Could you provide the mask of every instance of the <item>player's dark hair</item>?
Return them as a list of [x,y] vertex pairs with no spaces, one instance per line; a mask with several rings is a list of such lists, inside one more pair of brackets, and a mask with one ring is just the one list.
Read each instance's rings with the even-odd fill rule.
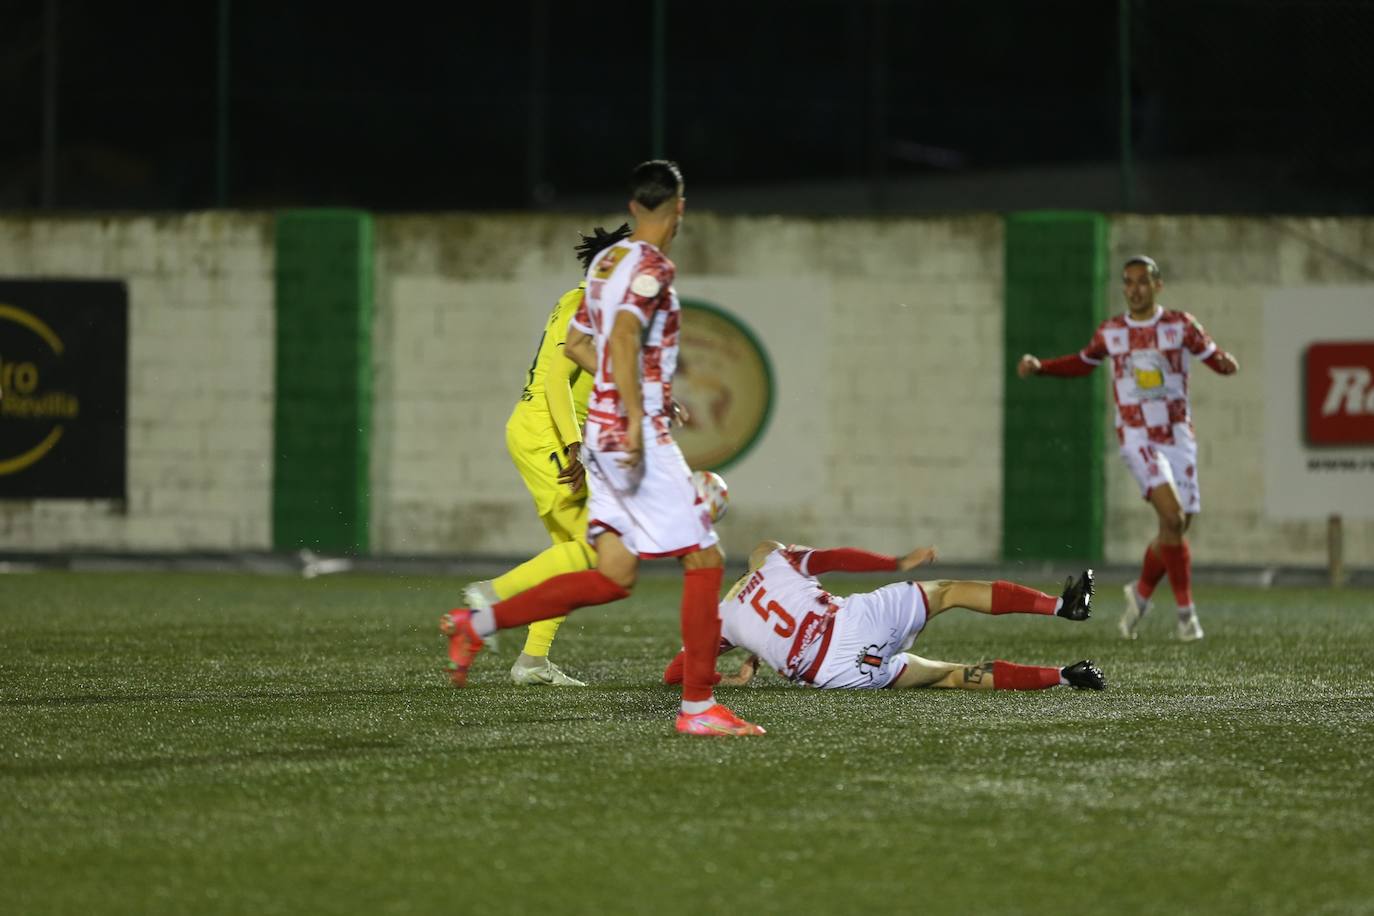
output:
[[574,249],[584,271],[588,270],[592,261],[597,254],[614,244],[628,237],[632,230],[628,223],[623,223],[618,228],[610,232],[605,231],[602,227],[595,227],[591,236],[579,233],[581,241]]
[[632,200],[651,210],[655,209],[674,195],[682,195],[684,188],[684,180],[679,166],[674,162],[667,160],[649,160],[635,167],[630,177],[629,188]]
[[1123,272],[1128,267],[1134,264],[1140,264],[1146,266],[1151,279],[1155,281],[1159,280],[1161,276],[1161,271],[1156,262],[1152,257],[1142,254],[1138,254],[1127,259],[1123,265]]

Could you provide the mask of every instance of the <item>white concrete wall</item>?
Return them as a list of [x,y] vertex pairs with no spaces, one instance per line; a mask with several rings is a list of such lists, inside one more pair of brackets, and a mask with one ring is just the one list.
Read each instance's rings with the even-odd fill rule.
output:
[[[1241,373],[1225,378],[1194,362],[1190,390],[1199,445],[1199,470],[1203,507],[1190,538],[1196,563],[1326,565],[1326,521],[1271,521],[1265,517],[1264,380],[1263,305],[1269,291],[1288,287],[1374,285],[1374,220],[1284,218],[1158,217],[1123,216],[1111,220],[1112,277],[1127,256],[1146,251],[1159,262],[1165,284],[1160,301],[1195,315],[1219,345],[1239,357]],[[1153,512],[1140,501],[1136,485],[1117,456],[1113,436],[1107,466],[1106,558],[1112,562],[1138,562],[1155,528]],[[1374,567],[1374,519],[1345,520],[1345,553],[1347,565]],[[1125,307],[1115,278],[1108,299],[1114,309]]]
[[[711,300],[752,326],[774,362],[777,400],[767,435],[727,475],[733,494],[731,514],[721,529],[728,552],[740,555],[760,537],[861,545],[892,551],[936,541],[950,558],[991,558],[998,550],[1000,523],[1001,303],[1002,223],[995,215],[933,220],[824,220],[722,217],[692,213],[673,251],[681,296]],[[379,220],[377,390],[373,511],[376,549],[393,553],[472,551],[523,554],[548,543],[504,448],[503,430],[549,310],[558,295],[577,281],[579,269],[571,250],[579,230],[620,221],[608,214],[600,218],[446,216]]]
[[208,213],[157,217],[56,218],[0,217],[0,276],[15,278],[101,278],[126,280],[129,294],[128,503],[100,501],[0,501],[0,550],[98,549],[171,550],[265,548],[270,542],[271,461],[274,341],[272,220],[270,216]]
[[[998,552],[1001,516],[1002,224],[998,216],[868,220],[722,217],[692,212],[674,249],[682,296],[709,300],[751,325],[773,360],[778,398],[767,435],[727,474],[735,501],[722,529],[727,549],[737,556],[760,536],[896,550],[934,541],[951,560],[993,560]],[[131,288],[129,499],[127,506],[82,502],[0,502],[0,549],[262,549],[270,546],[273,337],[271,216],[192,213],[168,217],[47,218],[0,216],[0,275],[123,278]],[[401,216],[378,219],[372,543],[382,553],[524,555],[542,547],[547,538],[504,451],[503,429],[550,306],[580,273],[571,249],[580,230],[621,220],[615,213],[588,216],[480,215]],[[1131,217],[1112,219],[1113,261],[1142,249],[1156,256],[1166,273],[1165,302],[1193,311],[1244,366],[1240,377],[1222,378],[1200,368],[1193,384],[1205,509],[1192,539],[1199,563],[1324,563],[1325,523],[1267,522],[1263,515],[1263,375],[1260,316],[1266,291],[1289,286],[1368,284],[1374,221]],[[1135,563],[1154,523],[1108,442],[1108,560]],[[1347,520],[1346,552],[1351,565],[1374,566],[1374,521]],[[1115,309],[1121,300],[1114,280],[1108,294]]]

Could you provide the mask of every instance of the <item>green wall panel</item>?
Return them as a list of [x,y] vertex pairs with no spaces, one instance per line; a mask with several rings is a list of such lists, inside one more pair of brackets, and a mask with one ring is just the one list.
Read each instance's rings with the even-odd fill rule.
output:
[[1015,365],[1024,352],[1046,358],[1077,352],[1087,343],[1106,312],[1107,220],[1097,212],[1021,212],[1007,216],[1005,238],[1005,389],[1003,481],[1003,558],[1007,561],[1033,560],[1099,563],[1102,555],[1104,508],[1104,431],[1108,372],[1102,367],[1086,378],[1016,377]]
[[282,213],[276,220],[276,383],[273,509],[273,545],[278,550],[307,548],[361,554],[369,549],[369,477],[372,391],[371,334],[373,303],[373,222],[367,213],[345,210],[307,210]]

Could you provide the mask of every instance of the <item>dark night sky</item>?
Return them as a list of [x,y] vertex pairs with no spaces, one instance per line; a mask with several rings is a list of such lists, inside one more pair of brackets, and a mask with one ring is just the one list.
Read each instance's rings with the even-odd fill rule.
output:
[[[407,4],[368,7],[233,0],[230,7],[229,204],[240,207],[349,204],[388,211],[554,206],[575,196],[617,191],[629,164],[652,154],[652,1],[605,6],[526,0],[425,9]],[[1110,1],[956,3],[885,0],[667,0],[666,149],[697,187],[738,188],[783,181],[887,178],[1111,161],[1119,154],[1118,3]],[[1369,175],[1374,172],[1374,1],[1337,0],[1131,0],[1133,153],[1140,164],[1184,160],[1253,172],[1257,186],[1281,182],[1314,209],[1374,213]],[[57,205],[66,208],[201,208],[215,202],[217,2],[114,4],[85,0],[58,0]],[[0,10],[0,207],[37,207],[41,200],[44,0],[7,0]]]

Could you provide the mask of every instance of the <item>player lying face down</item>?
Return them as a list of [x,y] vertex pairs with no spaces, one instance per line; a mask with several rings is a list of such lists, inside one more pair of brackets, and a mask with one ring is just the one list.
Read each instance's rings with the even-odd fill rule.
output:
[[[902,688],[925,687],[972,689],[1034,690],[1063,685],[1100,691],[1106,687],[1105,675],[1090,659],[1061,668],[1021,665],[999,660],[974,665],[928,660],[907,651],[930,619],[954,607],[988,614],[1027,613],[1084,621],[1090,616],[1093,587],[1092,569],[1068,579],[1060,598],[1007,581],[914,580],[895,583],[867,593],[837,598],[824,589],[818,577],[828,572],[903,572],[935,560],[934,547],[920,547],[899,558],[852,548],[816,549],[764,540],[750,554],[750,571],[733,585],[719,605],[722,622],[721,653],[740,647],[751,653],[735,675],[720,676],[722,685],[745,685],[752,679],[761,661],[792,682],[827,689]],[[681,681],[683,656],[680,652],[664,673],[665,684]]]

